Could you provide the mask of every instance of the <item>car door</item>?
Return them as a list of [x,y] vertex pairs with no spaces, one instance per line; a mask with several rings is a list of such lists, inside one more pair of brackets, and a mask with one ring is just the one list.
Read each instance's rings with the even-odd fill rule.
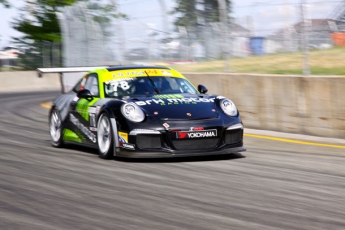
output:
[[79,91],[86,89],[90,91],[93,97],[92,99],[81,98],[77,97],[73,100],[70,106],[70,120],[73,131],[76,133],[81,140],[83,144],[96,145],[96,132],[95,109],[93,106],[100,98],[99,86],[98,81],[98,76],[95,72],[84,77],[86,81],[82,81],[79,88]]

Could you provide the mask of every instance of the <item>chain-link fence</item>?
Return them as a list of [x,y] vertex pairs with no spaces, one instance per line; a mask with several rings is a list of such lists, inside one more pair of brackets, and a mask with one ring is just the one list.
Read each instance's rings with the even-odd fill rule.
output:
[[65,67],[74,66],[85,66],[102,65],[105,61],[105,43],[102,29],[98,23],[94,21],[91,14],[83,2],[80,2],[73,6],[63,8],[65,9],[60,13],[58,13],[58,17],[60,24],[62,35],[63,45],[62,43],[63,57],[63,64]]
[[[166,5],[156,3],[159,11],[149,11],[141,15],[129,12],[122,12],[130,16],[126,19],[116,19],[111,23],[114,33],[110,36],[104,36],[102,28],[92,20],[92,13],[82,3],[72,7],[66,7],[59,17],[63,34],[63,45],[42,43],[42,66],[46,67],[55,66],[91,66],[111,64],[147,62],[182,63],[197,61],[209,61],[229,59],[232,72],[258,72],[304,74],[326,74],[330,73],[345,74],[344,66],[345,50],[345,0],[308,0],[283,0],[281,1],[247,1],[252,3],[234,2],[227,29],[219,22],[206,23],[202,20],[198,20],[198,24],[193,27],[173,26],[174,16],[168,13],[173,9],[171,4]],[[118,1],[121,10],[122,2]],[[44,52],[50,49],[55,52]],[[248,64],[252,59],[253,65]]]

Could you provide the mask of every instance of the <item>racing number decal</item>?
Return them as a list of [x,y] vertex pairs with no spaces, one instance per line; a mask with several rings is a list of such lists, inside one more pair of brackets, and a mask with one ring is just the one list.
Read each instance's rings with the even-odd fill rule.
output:
[[113,91],[115,91],[115,93],[118,89],[119,86],[122,90],[128,90],[130,87],[127,81],[115,81],[109,84],[113,86]]

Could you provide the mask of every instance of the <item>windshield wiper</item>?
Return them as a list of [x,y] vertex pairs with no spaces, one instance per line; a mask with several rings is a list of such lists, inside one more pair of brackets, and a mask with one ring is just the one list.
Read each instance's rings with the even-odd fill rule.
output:
[[160,93],[154,82],[151,78],[147,73],[148,72],[144,71],[150,81],[153,86],[154,91],[158,94],[160,94]]

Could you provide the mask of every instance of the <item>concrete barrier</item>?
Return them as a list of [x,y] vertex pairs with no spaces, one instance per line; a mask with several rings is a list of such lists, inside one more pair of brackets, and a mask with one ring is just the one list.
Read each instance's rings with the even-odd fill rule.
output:
[[10,71],[6,72],[0,72],[0,92],[28,91],[47,90],[60,90],[60,80],[58,74],[45,74],[43,78],[38,78],[37,71]]
[[209,93],[215,93],[220,94],[229,98],[236,104],[241,113],[245,127],[250,128],[311,135],[324,137],[345,138],[345,77],[335,76],[302,76],[280,75],[237,74],[214,73],[183,73],[196,85],[200,83],[206,85],[209,89]]
[[[245,74],[213,73],[183,73],[194,85],[203,84],[208,87],[210,94],[217,94],[225,96],[231,99],[237,106],[241,113],[245,127],[249,128],[301,134],[305,134],[324,137],[341,138],[345,138],[345,77],[335,76],[317,76],[271,75]],[[0,72],[0,92],[8,91],[25,90],[60,90],[60,83],[58,74],[47,74],[38,79],[36,71],[30,71],[28,72]]]

